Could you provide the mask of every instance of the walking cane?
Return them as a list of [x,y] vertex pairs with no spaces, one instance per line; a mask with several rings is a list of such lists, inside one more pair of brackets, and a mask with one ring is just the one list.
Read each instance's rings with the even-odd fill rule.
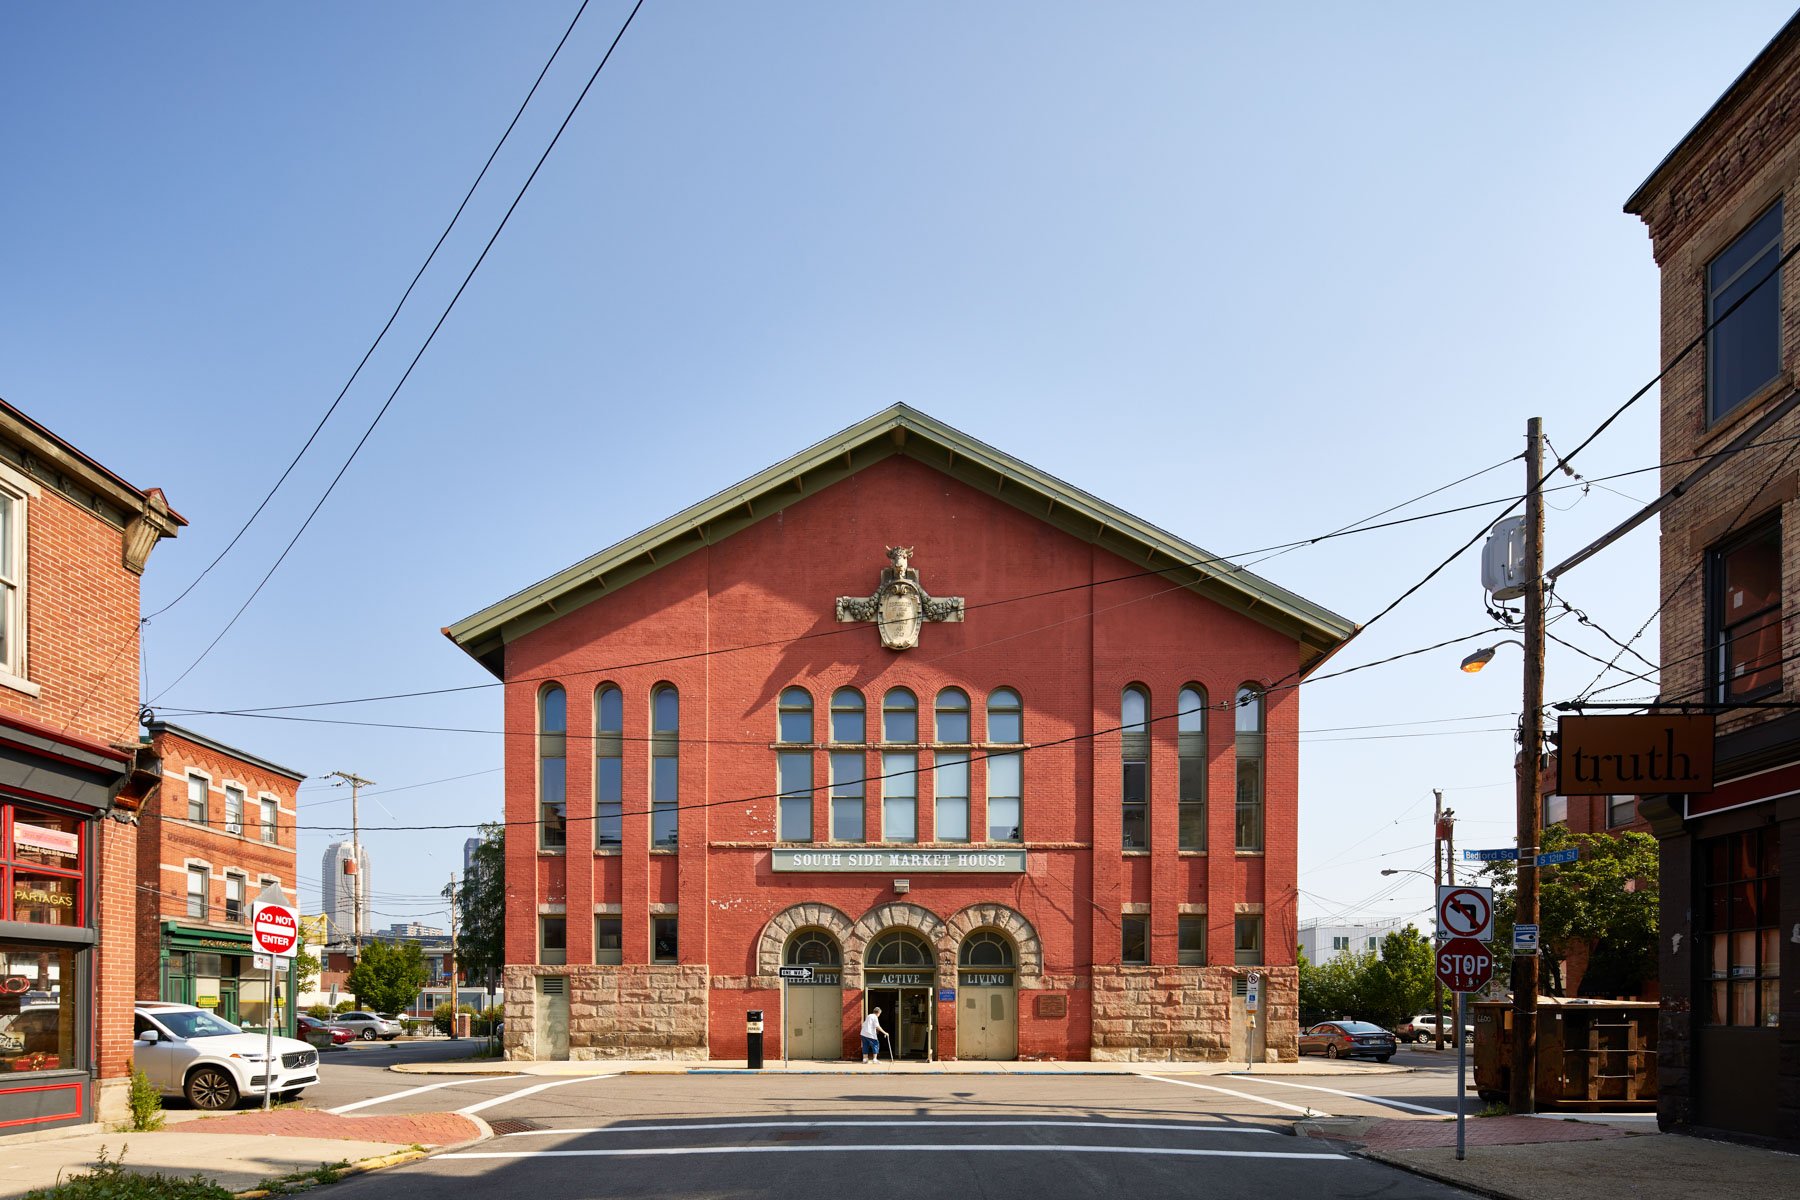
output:
[[[885,1030],[880,1030],[881,1041],[888,1043],[889,1059],[890,1063],[894,1062],[895,1058],[891,1042]],[[879,1058],[879,1054],[877,1054],[877,1061]]]

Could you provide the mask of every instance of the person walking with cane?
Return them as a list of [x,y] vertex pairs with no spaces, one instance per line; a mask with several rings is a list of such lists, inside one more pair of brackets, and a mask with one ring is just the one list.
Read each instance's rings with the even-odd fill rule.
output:
[[879,1058],[879,1037],[885,1035],[886,1031],[881,1026],[879,1019],[882,1010],[878,1006],[870,1009],[862,1024],[861,1033],[862,1063],[866,1064]]

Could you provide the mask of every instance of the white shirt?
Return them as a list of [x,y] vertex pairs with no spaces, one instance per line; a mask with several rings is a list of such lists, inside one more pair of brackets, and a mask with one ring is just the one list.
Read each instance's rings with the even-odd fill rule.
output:
[[879,1019],[879,1014],[871,1012],[865,1018],[862,1024],[861,1037],[874,1039],[878,1037],[881,1031]]

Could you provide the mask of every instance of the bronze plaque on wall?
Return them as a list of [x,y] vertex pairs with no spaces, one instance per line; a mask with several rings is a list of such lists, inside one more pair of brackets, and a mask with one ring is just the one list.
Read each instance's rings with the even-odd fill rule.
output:
[[1067,997],[1063,995],[1043,994],[1035,997],[1035,1016],[1042,1018],[1056,1018],[1065,1017],[1067,1013]]
[[1558,728],[1558,793],[1565,795],[1595,795],[1711,792],[1714,786],[1713,762],[1715,719],[1712,715],[1649,715],[1617,716],[1562,716]]

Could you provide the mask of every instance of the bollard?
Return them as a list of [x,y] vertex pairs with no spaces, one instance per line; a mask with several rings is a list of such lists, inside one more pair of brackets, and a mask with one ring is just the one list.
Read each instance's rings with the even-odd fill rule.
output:
[[763,1010],[747,1010],[746,1017],[747,1049],[747,1064],[749,1069],[758,1070],[763,1068],[763,1024]]

